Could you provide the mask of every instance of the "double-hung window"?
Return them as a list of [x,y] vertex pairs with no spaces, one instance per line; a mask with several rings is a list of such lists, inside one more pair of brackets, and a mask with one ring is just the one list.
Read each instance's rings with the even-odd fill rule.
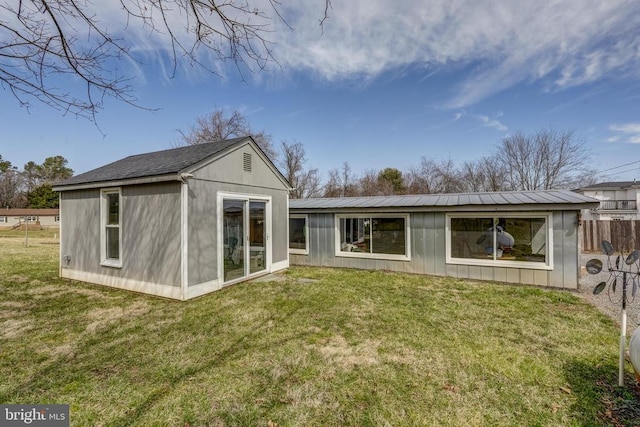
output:
[[336,256],[397,260],[410,261],[409,228],[409,214],[354,214],[346,215],[338,214],[336,218]]
[[121,192],[119,188],[115,189],[103,190],[101,194],[101,253],[102,265],[113,267],[122,267],[122,262],[121,257],[122,253],[121,206]]
[[447,263],[457,264],[496,266],[541,269],[549,269],[553,268],[552,215],[548,213],[517,214],[513,213],[494,213],[486,214],[479,213],[475,214],[447,214]]

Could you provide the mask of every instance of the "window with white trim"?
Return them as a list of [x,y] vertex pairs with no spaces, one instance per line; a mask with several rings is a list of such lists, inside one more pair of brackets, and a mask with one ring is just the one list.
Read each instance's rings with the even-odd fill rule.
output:
[[409,230],[409,214],[377,214],[373,215],[363,214],[354,214],[352,215],[336,215],[336,256],[342,256],[398,260],[410,260]]
[[122,267],[121,256],[122,252],[121,211],[121,193],[120,188],[116,189],[102,190],[101,195],[101,251],[102,265],[114,267]]
[[291,214],[289,217],[289,252],[295,254],[309,254],[308,228],[308,216],[300,214]]
[[7,221],[7,217],[5,216],[0,216],[0,223],[6,223]]
[[447,262],[454,264],[464,264],[491,265],[509,267],[551,269],[552,265],[552,218],[550,213],[534,214],[494,213],[489,214],[447,214]]

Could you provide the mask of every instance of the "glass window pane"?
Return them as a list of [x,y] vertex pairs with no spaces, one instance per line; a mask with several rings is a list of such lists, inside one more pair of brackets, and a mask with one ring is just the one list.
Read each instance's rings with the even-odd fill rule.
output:
[[472,258],[493,259],[493,233],[492,228],[493,222],[493,218],[451,218],[451,258]]
[[266,243],[266,231],[265,227],[266,213],[266,202],[256,201],[250,201],[249,206],[250,213],[249,230],[250,264],[249,273],[255,273],[266,269],[266,261],[267,257],[265,241]]
[[120,259],[119,248],[119,227],[106,227],[106,255],[107,259]]
[[119,193],[108,193],[107,196],[107,203],[108,207],[107,218],[107,225],[119,225]]
[[235,200],[223,199],[223,233],[224,255],[224,282],[240,278],[246,275],[244,268],[245,257],[244,238],[245,234],[244,227],[244,210],[245,202],[240,200]]
[[371,218],[372,228],[372,253],[387,254],[395,254],[406,255],[405,218]]
[[370,218],[340,218],[340,250],[344,252],[370,252]]
[[504,221],[505,232],[508,232],[513,238],[514,244],[509,253],[512,259],[516,261],[533,262],[546,262],[547,244],[547,230],[545,218],[506,218]]
[[306,249],[306,218],[289,218],[289,249]]

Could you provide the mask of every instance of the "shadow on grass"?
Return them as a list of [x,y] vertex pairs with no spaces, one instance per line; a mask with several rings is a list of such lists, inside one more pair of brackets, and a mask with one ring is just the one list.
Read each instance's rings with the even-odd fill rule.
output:
[[611,362],[596,362],[590,363],[584,359],[568,361],[564,366],[565,375],[575,400],[571,409],[572,417],[579,425],[588,426],[640,426],[640,387],[633,376],[629,372],[625,372],[624,387],[618,387],[618,365]]

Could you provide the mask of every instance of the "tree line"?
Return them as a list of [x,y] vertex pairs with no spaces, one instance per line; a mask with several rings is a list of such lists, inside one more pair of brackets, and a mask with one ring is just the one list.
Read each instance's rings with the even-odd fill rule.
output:
[[324,175],[309,163],[303,143],[298,141],[282,141],[276,149],[268,133],[252,129],[247,119],[238,110],[230,113],[218,108],[213,113],[198,118],[195,125],[186,131],[181,131],[182,142],[189,145],[247,135],[252,135],[265,154],[276,164],[293,187],[291,198],[369,196],[500,191],[543,190],[580,187],[594,183],[597,179],[595,171],[588,166],[590,153],[574,131],[548,128],[530,134],[519,132],[502,138],[497,144],[493,152],[478,159],[457,164],[451,159],[438,159],[422,156],[419,163],[403,171],[393,167],[381,169],[367,169],[359,174],[353,172],[350,164],[345,161],[340,166],[330,170]]
[[73,170],[66,166],[68,162],[63,156],[56,156],[48,157],[40,164],[30,160],[21,170],[0,155],[0,208],[59,208],[59,195],[51,189],[53,183],[73,176]]
[[[345,161],[339,166],[328,171],[325,175],[310,165],[303,143],[298,141],[283,141],[275,147],[271,137],[266,131],[253,129],[246,117],[241,112],[216,109],[213,113],[197,118],[193,126],[179,132],[181,140],[179,145],[191,145],[251,135],[265,154],[280,170],[292,186],[290,197],[296,198],[367,196],[533,190],[542,190],[580,187],[594,183],[597,178],[595,171],[587,167],[590,154],[574,131],[550,128],[527,134],[519,132],[499,140],[493,152],[478,159],[457,164],[451,159],[438,159],[422,156],[419,163],[403,171],[393,167],[381,169],[367,169],[359,174],[353,172],[350,164]],[[53,192],[51,184],[72,176],[74,171],[67,166],[67,160],[61,156],[47,157],[41,165],[30,160],[21,171],[0,155],[0,207],[58,208],[58,195]]]

